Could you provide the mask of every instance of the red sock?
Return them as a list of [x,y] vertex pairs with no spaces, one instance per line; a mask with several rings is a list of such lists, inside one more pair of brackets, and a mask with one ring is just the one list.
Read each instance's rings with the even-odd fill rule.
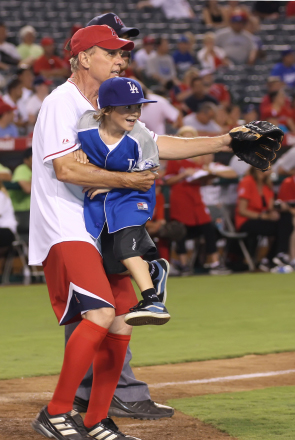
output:
[[63,364],[58,383],[54,393],[53,397],[48,406],[48,411],[50,415],[54,415],[67,412],[72,410],[75,394],[83,378],[88,370],[94,359],[95,355],[99,350],[100,345],[108,333],[108,329],[99,326],[84,318],[81,323],[76,328],[72,334],[66,346],[65,351]]
[[84,421],[85,426],[89,428],[107,417],[108,411],[116,388],[120,377],[124,362],[129,341],[131,336],[112,334],[109,333],[101,345],[99,351],[95,356],[93,366],[93,381],[90,399],[88,409]]

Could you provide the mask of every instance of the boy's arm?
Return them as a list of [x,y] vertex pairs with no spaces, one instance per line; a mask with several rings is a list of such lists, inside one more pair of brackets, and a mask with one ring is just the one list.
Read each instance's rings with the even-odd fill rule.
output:
[[157,143],[159,150],[160,159],[173,160],[179,160],[212,153],[217,153],[221,151],[232,152],[230,145],[232,140],[229,134],[226,135],[211,137],[184,138],[162,135],[158,136]]

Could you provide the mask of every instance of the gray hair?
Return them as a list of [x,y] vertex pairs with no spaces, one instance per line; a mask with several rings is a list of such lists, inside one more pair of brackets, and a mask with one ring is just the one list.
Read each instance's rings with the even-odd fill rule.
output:
[[[74,73],[78,71],[80,66],[78,54],[72,57],[71,57],[69,61],[71,66],[71,72]],[[82,51],[88,54],[91,55],[94,53],[96,46],[92,46],[91,48],[87,49],[84,51]],[[68,45],[66,48],[67,49]]]

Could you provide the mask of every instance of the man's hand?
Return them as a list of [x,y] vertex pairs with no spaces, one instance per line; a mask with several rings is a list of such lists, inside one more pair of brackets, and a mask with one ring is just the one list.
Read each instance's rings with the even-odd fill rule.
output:
[[150,170],[145,170],[147,171],[128,173],[126,173],[126,187],[145,192],[149,190],[152,186],[158,174]]
[[82,192],[85,193],[87,193],[87,197],[89,197],[91,201],[96,195],[109,192],[113,189],[111,188],[107,188],[99,189],[95,187],[85,187]]

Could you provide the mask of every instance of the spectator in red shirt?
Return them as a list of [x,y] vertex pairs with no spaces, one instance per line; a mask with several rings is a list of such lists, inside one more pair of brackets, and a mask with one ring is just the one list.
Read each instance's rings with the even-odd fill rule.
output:
[[225,84],[215,82],[214,71],[215,70],[209,69],[205,69],[200,72],[200,77],[202,78],[204,86],[207,88],[207,93],[214,98],[222,105],[225,107],[229,106],[231,102],[231,97],[228,88]]
[[287,177],[282,183],[279,190],[278,195],[278,199],[279,205],[281,210],[288,211],[292,214],[293,231],[290,241],[290,257],[291,261],[290,263],[294,270],[295,267],[295,176]]
[[196,174],[202,167],[198,162],[198,158],[173,161],[168,161],[165,178],[165,183],[171,187],[170,196],[170,216],[171,220],[176,220],[185,225],[187,229],[187,236],[181,241],[177,243],[176,251],[180,259],[180,270],[185,273],[189,271],[188,264],[188,259],[185,244],[185,240],[193,239],[202,235],[205,239],[206,247],[206,262],[203,267],[208,269],[210,274],[216,275],[219,274],[227,274],[231,272],[220,264],[216,244],[216,231],[208,209],[204,204],[200,192],[200,185],[201,181]]
[[263,172],[251,167],[249,174],[242,179],[238,188],[238,197],[235,220],[237,230],[241,232],[248,232],[250,240],[256,242],[258,236],[270,236],[274,237],[274,241],[268,253],[268,268],[272,271],[277,271],[277,265],[284,265],[288,264],[288,257],[290,236],[293,230],[292,219],[289,212],[284,212],[280,213],[274,209],[274,194],[270,178],[270,171]]
[[46,78],[53,79],[63,79],[68,77],[70,73],[69,69],[61,58],[55,55],[55,40],[49,37],[45,37],[41,40],[41,44],[44,50],[44,55],[37,59],[33,65],[33,68],[36,75],[41,75]]
[[294,1],[290,1],[287,3],[286,10],[286,16],[289,17],[294,17],[295,15],[295,3]]
[[286,95],[283,89],[279,89],[281,90],[269,93],[269,97],[270,103],[269,105],[265,105],[262,113],[261,114],[261,119],[264,120],[269,120],[269,119],[277,121],[276,125],[278,125],[285,131],[290,131],[295,133],[295,123],[293,119],[293,111],[290,105],[286,105]]

